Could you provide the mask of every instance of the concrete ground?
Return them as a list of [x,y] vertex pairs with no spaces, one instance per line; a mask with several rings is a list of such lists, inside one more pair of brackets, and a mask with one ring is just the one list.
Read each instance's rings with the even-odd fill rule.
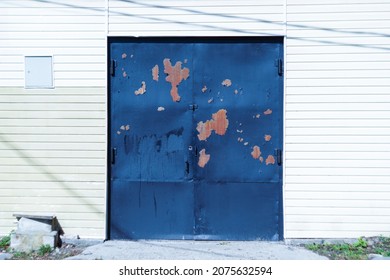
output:
[[326,260],[327,258],[314,253],[301,247],[286,244],[282,242],[248,241],[167,241],[145,240],[139,240],[137,241],[107,241],[88,247],[79,255],[67,259],[76,260]]

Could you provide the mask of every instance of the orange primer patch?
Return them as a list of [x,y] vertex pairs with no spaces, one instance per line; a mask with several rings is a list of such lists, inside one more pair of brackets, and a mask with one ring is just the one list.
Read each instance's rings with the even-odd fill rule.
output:
[[206,154],[206,150],[204,149],[203,149],[199,152],[199,156],[198,165],[199,167],[204,168],[206,164],[207,164],[210,159],[210,154]]
[[152,68],[152,74],[153,80],[158,81],[159,79],[159,67],[160,66],[156,65]]
[[272,136],[270,135],[265,135],[264,138],[266,142],[267,140],[267,142],[271,140]]
[[178,86],[181,82],[182,80],[186,80],[189,76],[189,69],[187,68],[183,68],[182,70],[182,62],[178,61],[175,65],[176,66],[172,66],[170,59],[167,58],[163,60],[164,68],[164,73],[167,74],[166,81],[171,83],[172,87],[170,93],[173,101],[175,102],[179,102],[181,98],[178,92]]
[[270,155],[266,158],[266,165],[273,164],[271,165],[275,164],[275,160],[274,156]]
[[133,93],[135,93],[135,95],[141,95],[145,94],[146,90],[146,84],[143,80],[141,87]]
[[209,137],[211,136],[212,131],[216,131],[214,132],[219,135],[223,135],[226,133],[229,123],[228,119],[227,118],[227,111],[224,109],[220,109],[219,111],[213,114],[212,115],[212,119],[205,122],[199,122],[197,126],[197,131],[199,132],[198,137],[200,141],[205,140]]
[[261,152],[259,146],[257,146],[257,145],[253,147],[253,152],[252,150],[251,154],[254,159],[259,159],[261,155]]

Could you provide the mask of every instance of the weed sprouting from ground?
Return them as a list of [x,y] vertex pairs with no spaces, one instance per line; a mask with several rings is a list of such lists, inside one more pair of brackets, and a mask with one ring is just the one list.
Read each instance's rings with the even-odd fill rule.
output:
[[327,257],[334,260],[361,260],[368,259],[368,254],[378,254],[384,256],[390,256],[390,237],[386,237],[380,236],[381,237],[363,238],[365,237],[358,238],[358,240],[352,244],[348,243],[334,244],[330,243],[326,243],[320,244],[314,243],[305,245],[305,249],[306,248],[319,254]]

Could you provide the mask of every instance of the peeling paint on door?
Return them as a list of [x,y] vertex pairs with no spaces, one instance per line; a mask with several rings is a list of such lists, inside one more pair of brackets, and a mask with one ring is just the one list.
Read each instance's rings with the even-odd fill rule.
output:
[[206,140],[211,135],[212,131],[216,131],[214,132],[219,135],[223,135],[225,134],[229,124],[229,122],[227,118],[227,111],[224,109],[220,109],[219,111],[213,114],[212,115],[212,119],[205,122],[199,122],[196,129],[199,132],[198,137],[200,141]]
[[143,81],[142,80],[141,87],[133,93],[135,93],[135,95],[141,95],[145,94],[146,90],[146,83]]
[[267,140],[267,142],[271,140],[272,136],[270,135],[265,135],[264,138],[266,142]]
[[268,115],[272,114],[272,110],[270,109],[266,109],[268,110],[264,111],[264,115]]
[[207,91],[207,86],[205,85],[202,89],[201,91],[204,93]]
[[152,69],[152,77],[154,81],[158,81],[159,79],[159,66],[156,64]]
[[121,57],[123,58],[121,59],[126,59],[127,55],[126,53],[123,53]]
[[189,76],[189,69],[185,67],[182,70],[182,62],[178,61],[176,63],[173,67],[169,58],[165,58],[163,61],[164,67],[164,73],[167,74],[166,81],[171,83],[172,87],[170,93],[173,101],[175,102],[179,102],[181,98],[178,92],[178,86],[181,82],[182,80],[186,80]]
[[254,159],[259,159],[261,155],[261,151],[259,146],[255,145],[253,148],[253,152],[252,150],[251,154]]
[[273,165],[275,164],[275,160],[274,156],[270,155],[268,155],[268,157],[266,159],[266,165],[271,165],[269,164]]
[[232,84],[231,80],[229,79],[225,79],[224,82],[223,80],[221,84],[226,87],[230,87]]
[[204,168],[206,164],[207,164],[210,159],[210,154],[206,154],[206,150],[204,149],[203,149],[199,152],[199,156],[198,165],[199,167]]

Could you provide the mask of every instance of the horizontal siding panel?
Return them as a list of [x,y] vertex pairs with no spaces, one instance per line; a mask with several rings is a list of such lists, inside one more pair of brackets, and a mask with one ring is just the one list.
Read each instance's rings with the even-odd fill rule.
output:
[[3,129],[7,129],[10,127],[17,129],[22,129],[27,128],[35,129],[33,128],[40,129],[52,128],[62,131],[61,129],[69,129],[86,128],[83,131],[87,132],[89,128],[95,131],[95,128],[105,129],[106,120],[102,119],[81,119],[76,122],[72,119],[31,119],[20,117],[22,118],[14,118],[16,119],[6,118],[0,119],[0,125]]
[[[364,86],[368,87],[373,86],[383,86],[390,87],[390,79],[386,78],[359,78],[337,78],[321,79],[317,78],[307,79],[287,79],[287,86],[295,87],[314,86],[318,87],[325,86],[347,86],[351,85],[358,86]],[[390,54],[389,57],[390,59]]]
[[16,169],[14,164],[7,166],[2,166],[1,169],[3,174],[38,174],[42,173],[53,174],[76,174],[74,173],[81,174],[105,174],[105,166],[59,166],[37,165],[18,165]]
[[97,103],[46,103],[48,104],[42,103],[0,103],[0,110],[5,111],[17,111],[21,110],[26,111],[38,111],[42,112],[49,111],[55,111],[59,112],[64,111],[104,111],[106,107],[105,108],[105,104]]
[[[351,207],[350,203],[355,203],[351,201],[358,200],[355,205],[361,203],[359,202],[366,203],[371,200],[379,202],[377,203],[383,202],[382,205],[388,206],[388,204],[384,204],[385,202],[390,203],[390,190],[386,192],[360,192],[352,191],[348,192],[338,191],[303,191],[286,191],[285,194],[291,201],[296,199],[312,201],[313,200],[328,200],[332,201],[341,200],[345,202],[345,206]],[[314,203],[312,206],[316,206]],[[379,205],[375,207],[380,207]]]
[[54,197],[58,198],[63,197],[67,197],[71,194],[75,198],[79,197],[86,198],[100,198],[105,197],[105,192],[103,189],[99,191],[95,190],[70,190],[65,188],[59,189],[33,189],[29,188],[25,189],[6,189],[2,188],[0,191],[0,197],[17,197],[24,193],[28,192],[30,196],[39,197],[48,197],[46,198]]
[[327,135],[318,136],[306,135],[302,135],[298,136],[290,136],[286,137],[286,143],[299,143],[303,144],[305,143],[310,144],[315,143],[332,144],[330,143],[339,144],[346,144],[350,143],[363,144],[375,144],[380,143],[385,144],[390,142],[390,136],[367,136],[355,135],[347,136],[343,135],[339,136]]
[[313,223],[295,223],[291,222],[286,226],[286,230],[297,230],[302,229],[303,224],[305,226],[305,230],[320,231],[326,230],[329,231],[369,231],[386,232],[390,232],[389,227],[389,223],[383,224],[385,223],[355,223],[327,223],[323,222]]
[[27,103],[31,106],[31,103],[43,103],[47,104],[58,103],[69,104],[67,103],[78,104],[82,104],[87,103],[85,104],[105,103],[106,99],[105,95],[98,94],[92,95],[94,94],[56,94],[52,95],[44,94],[16,94],[18,95],[12,94],[4,94],[0,93],[0,104],[9,103],[7,104],[18,103]]
[[371,175],[359,176],[354,175],[352,176],[339,176],[321,175],[317,175],[309,176],[311,175],[297,176],[290,175],[286,177],[285,183],[301,183],[305,184],[310,183],[319,183],[323,182],[330,183],[339,183],[337,184],[346,183],[363,183],[367,184],[371,183],[375,184],[379,183],[380,184],[389,184],[390,180],[389,176],[369,176]]
[[387,94],[388,87],[384,86],[378,86],[364,87],[360,86],[360,87],[352,85],[345,87],[335,86],[329,85],[325,87],[310,86],[304,87],[288,87],[288,95],[300,94],[311,95],[315,96],[316,95],[321,95],[325,94],[332,95],[338,95],[349,94],[352,96],[356,95],[369,94]]
[[61,168],[71,166],[75,168],[82,167],[90,167],[88,168],[96,167],[105,168],[105,161],[103,156],[100,161],[93,158],[47,158],[43,157],[37,158],[15,157],[0,157],[0,166],[8,166],[8,170],[9,169],[13,171],[15,168],[11,169],[11,167],[18,166],[23,166],[28,164],[31,167],[37,167],[37,168],[46,166],[51,167],[57,167]]
[[[289,192],[292,191],[301,191],[305,192],[324,191],[339,192],[337,191],[346,192],[390,192],[390,186],[386,184],[375,184],[377,185],[369,184],[332,184],[323,183],[319,184],[290,184],[284,189]],[[289,203],[291,202],[293,201],[289,201]],[[368,201],[370,203],[372,202]],[[303,202],[298,202],[301,203]]]
[[355,118],[357,119],[342,119],[338,120],[330,119],[317,120],[295,119],[290,119],[286,121],[286,127],[298,127],[296,128],[305,127],[309,128],[316,127],[320,128],[323,127],[342,127],[346,128],[361,127],[377,127],[390,128],[390,122],[386,119],[373,120],[363,119]]
[[[263,5],[267,6],[274,5],[283,5],[284,1],[282,0],[263,0],[260,2],[256,0],[243,0],[239,2],[232,0],[213,1],[203,0],[188,0],[184,2],[179,0],[164,0],[164,6],[154,0],[143,0],[135,3],[135,1],[131,2],[133,6],[138,7],[180,7],[197,7],[201,6],[206,7],[221,7],[221,5],[226,6],[251,6],[256,5],[260,6]],[[110,0],[109,4],[111,8],[112,7],[116,7],[118,8],[122,7],[126,7],[129,1],[114,0]]]
[[254,31],[263,30],[269,33],[280,33],[281,26],[283,26],[282,23],[264,23],[260,25],[256,23],[248,22],[220,23],[208,23],[206,22],[189,24],[185,22],[181,23],[166,23],[157,22],[153,23],[126,23],[110,24],[110,28],[111,28],[117,32],[128,32],[134,30],[143,30],[143,29],[155,31],[157,33],[161,31],[180,30],[184,29],[182,25],[185,25],[185,31],[195,31],[213,29],[219,31],[234,31],[238,32],[241,30],[246,30],[242,32],[246,34],[246,31]]
[[[284,15],[281,13],[264,13],[260,15],[256,11],[251,13],[247,13],[244,15],[239,14],[231,16],[225,16],[222,14],[217,15],[215,14],[199,13],[185,14],[176,14],[174,17],[170,14],[160,14],[157,16],[150,17],[146,15],[144,16],[128,15],[114,14],[110,19],[110,25],[117,24],[132,24],[139,23],[137,24],[163,23],[167,23],[180,22],[184,24],[188,24],[201,23],[205,24],[216,23],[237,23],[250,22],[256,24],[261,22],[269,24],[277,24],[279,25],[284,24]],[[184,4],[187,2],[181,2]],[[280,9],[278,6],[276,9]]]
[[100,143],[104,144],[106,141],[106,136],[103,134],[97,135],[67,134],[58,135],[48,134],[9,134],[5,137],[0,134],[0,137],[3,138],[3,142],[6,143],[16,144],[17,143],[72,143],[76,144],[79,143],[86,143],[91,142],[96,143]]
[[[310,41],[310,38],[292,38],[288,37],[287,40],[288,49],[292,51],[294,47],[320,47],[322,50],[324,46],[345,47],[345,46],[349,47],[362,48],[373,49],[370,47],[379,47],[377,48],[383,47],[383,49],[389,48],[390,38],[382,36],[375,36],[372,34],[367,34],[367,36],[359,36],[353,37],[349,36],[343,37],[333,37],[328,40],[324,39],[323,41],[313,42]],[[327,62],[332,63],[332,60]],[[316,37],[313,38],[316,39]]]
[[[339,199],[314,198],[310,199],[304,198],[290,198],[289,196],[288,202],[285,203],[285,207],[289,209],[301,207],[307,207],[308,209],[329,208],[339,208],[358,209],[359,213],[363,213],[361,209],[365,209],[369,211],[386,208],[388,207],[389,200],[381,199],[349,199],[348,197],[343,199],[339,198]],[[311,211],[301,215],[303,220],[305,216],[306,217],[317,217],[317,222],[321,220],[322,217],[318,217],[316,215],[312,215]],[[364,213],[366,214],[348,215],[352,217],[364,215],[368,216],[372,213]],[[390,216],[385,214],[380,214],[377,216],[383,216],[389,219]],[[289,215],[290,211],[286,214]],[[348,221],[348,219],[345,220]]]
[[6,118],[14,119],[18,117],[22,119],[24,118],[29,119],[27,118],[36,119],[67,119],[65,118],[72,119],[105,119],[105,111],[47,111],[44,112],[40,111],[26,111],[20,110],[18,111],[0,111],[0,119],[8,119]]
[[46,32],[77,32],[81,33],[94,32],[100,31],[101,32],[105,30],[105,23],[95,24],[91,24],[87,23],[79,24],[69,21],[69,23],[63,24],[54,24],[38,23],[32,24],[34,23],[30,23],[22,24],[24,23],[14,24],[2,24],[4,29],[8,32],[19,32],[24,33],[33,32],[37,32],[39,31],[43,33]]
[[[296,94],[294,95],[289,95],[285,98],[288,104],[308,104],[319,105],[325,103],[324,106],[328,103],[336,103],[357,104],[361,103],[363,104],[390,103],[390,95],[378,94],[359,94],[361,95],[353,94],[354,95],[349,94],[341,95],[343,94],[337,95],[325,95],[327,94],[319,95],[321,94],[311,95],[304,94],[300,95]],[[350,98],[353,97],[353,100]]]
[[[375,145],[367,143],[355,143],[351,142],[346,144],[334,143],[335,144],[327,143],[326,145],[322,144],[310,143],[309,144],[305,143],[293,143],[287,144],[289,151],[294,152],[342,152],[353,152],[358,153],[377,152],[390,153],[390,143],[376,144]],[[361,159],[366,159],[366,156]],[[372,159],[370,156],[368,159]],[[343,153],[344,156],[347,155]],[[374,154],[377,156],[379,154]],[[319,158],[322,159],[324,158]]]
[[[61,136],[68,135],[74,137],[81,136],[85,141],[84,137],[89,135],[90,137],[94,137],[94,139],[101,139],[100,136],[105,136],[105,129],[101,127],[94,127],[96,126],[88,127],[49,127],[43,126],[39,127],[29,126],[20,126],[16,127],[12,126],[1,126],[1,121],[0,123],[1,131],[0,135],[12,135],[12,141],[18,141],[16,135],[21,135],[29,137],[40,136],[38,135],[44,136],[53,135],[53,134]],[[28,139],[26,137],[26,142]],[[100,142],[100,140],[96,142]]]
[[50,203],[46,204],[39,203],[35,204],[27,204],[27,205],[15,203],[16,204],[10,204],[6,206],[2,206],[3,209],[7,209],[6,213],[7,212],[12,213],[27,213],[25,214],[32,213],[58,213],[56,212],[67,213],[77,215],[77,213],[104,213],[105,210],[104,201],[102,198],[101,201],[98,205],[85,203],[68,205],[70,206]]
[[[333,63],[346,62],[354,62],[352,63],[361,62],[370,62],[378,60],[384,62],[390,62],[390,53],[377,53],[373,53],[364,55],[360,54],[347,54],[349,53],[339,54],[326,53],[320,54],[295,54],[295,55],[287,53],[286,55],[289,62],[308,62],[317,63],[322,62],[329,63],[329,61],[333,61]],[[352,82],[350,86],[353,86]],[[309,70],[311,69],[306,69]]]
[[[33,47],[30,48],[26,47],[20,47],[22,46],[12,48],[8,47],[3,47],[5,48],[0,47],[0,53],[5,56],[8,55],[32,56],[62,55],[76,55],[80,56],[87,55],[102,55],[104,60],[106,50],[104,46],[93,47],[77,45],[70,47],[52,47],[40,46],[35,48]],[[77,85],[70,84],[74,87],[77,87]]]
[[54,8],[63,7],[70,7],[91,8],[104,7],[104,1],[100,0],[101,1],[91,0],[84,0],[81,2],[77,0],[68,0],[48,1],[41,1],[21,0],[1,0],[0,7],[4,8],[9,7],[21,8],[22,9],[26,7],[33,8],[42,8],[43,6],[50,9]]
[[351,3],[346,3],[341,1],[336,4],[330,5],[323,1],[324,2],[318,2],[317,5],[308,4],[306,5],[290,5],[290,2],[288,2],[287,9],[287,13],[290,14],[299,13],[297,14],[314,13],[321,13],[319,14],[328,13],[341,13],[346,12],[350,13],[359,12],[371,13],[376,12],[390,11],[390,3],[382,1],[378,3],[379,2],[373,3],[362,3],[358,5]]
[[390,128],[376,127],[368,127],[352,128],[348,127],[334,128],[321,128],[313,127],[309,129],[305,128],[299,128],[293,127],[295,128],[286,128],[286,135],[290,136],[309,135],[307,136],[326,135],[332,135],[336,136],[349,135],[361,135],[365,136],[365,135],[374,137],[377,136],[386,136],[390,135]]
[[127,3],[122,1],[123,5],[115,7],[113,7],[110,0],[109,15],[110,17],[116,15],[138,17],[143,18],[149,18],[161,15],[171,15],[172,17],[176,15],[182,15],[184,14],[190,16],[193,14],[211,15],[217,17],[227,18],[236,14],[242,16],[256,12],[256,14],[268,14],[283,13],[283,4],[277,5],[259,5],[255,4],[251,5],[245,5],[241,2],[231,6],[222,4],[223,5],[204,6],[199,3],[191,7],[184,8],[177,6],[173,7],[166,3],[158,7],[145,5],[142,8],[129,2]]
[[338,159],[353,160],[372,159],[385,160],[389,160],[390,156],[390,152],[379,148],[376,151],[373,147],[373,151],[367,151],[361,148],[360,149],[360,144],[350,145],[354,146],[349,149],[355,151],[343,151],[342,148],[335,148],[333,147],[321,149],[321,146],[326,146],[328,145],[318,144],[318,148],[311,151],[286,151],[286,159],[313,160],[333,160]]
[[[380,208],[368,207],[349,207],[344,206],[336,207],[308,207],[304,205],[300,207],[288,207],[288,211],[289,215],[317,215],[320,217],[324,215],[347,216],[359,216],[363,215],[372,216],[390,216],[390,209],[387,207]],[[314,238],[316,237],[311,237]]]
[[363,113],[362,111],[304,111],[290,111],[285,114],[288,119],[307,119],[311,120],[316,119],[374,119],[390,119],[390,112],[386,111],[370,111],[368,110]]
[[104,48],[104,40],[100,39],[88,39],[86,40],[81,38],[77,40],[65,39],[52,39],[30,40],[5,40],[0,37],[0,43],[2,48],[18,48],[21,46],[29,46],[29,48],[38,48],[42,47],[47,48],[72,48],[80,46],[81,47],[96,48],[100,48],[98,47]]
[[92,191],[99,193],[105,192],[105,182],[98,182],[94,181],[86,182],[76,182],[78,181],[68,182],[65,184],[53,181],[36,181],[32,182],[27,180],[22,181],[16,181],[18,182],[12,181],[4,182],[6,181],[0,181],[0,189],[6,189],[11,190],[21,189],[20,193],[25,195],[27,190],[50,190],[48,191],[55,190],[65,190],[73,194],[73,193],[77,194],[78,192],[82,192],[83,190]]
[[318,111],[316,112],[325,111],[339,112],[343,111],[345,112],[352,111],[359,111],[363,112],[378,111],[378,112],[382,111],[386,111],[390,110],[390,103],[352,103],[354,102],[346,103],[318,103],[315,102],[311,103],[288,103],[286,106],[286,111],[297,111],[301,112],[312,111]]
[[321,46],[294,46],[288,47],[288,51],[289,55],[296,55],[303,54],[307,55],[314,54],[330,54],[328,53],[335,54],[370,54],[374,52],[377,54],[381,53],[388,54],[390,50],[390,38],[389,43],[382,45],[381,44],[377,45],[369,44],[371,45],[365,44],[351,44],[347,45],[339,44],[335,45],[329,44],[325,44]]
[[[54,43],[53,40],[60,40],[67,41],[65,40],[73,41],[73,45],[76,46],[81,45],[79,41],[84,41],[88,44],[88,41],[100,40],[102,42],[99,44],[104,44],[105,35],[102,31],[98,30],[89,30],[88,32],[80,31],[70,31],[62,30],[61,32],[51,31],[41,31],[37,29],[34,29],[27,32],[20,30],[12,32],[6,29],[7,30],[0,30],[0,39],[5,42],[6,41],[12,41],[16,44],[21,41],[28,41],[28,43],[47,41],[51,41],[52,45]],[[21,44],[18,45],[21,46]]]
[[[361,169],[362,168],[368,168],[370,172],[372,168],[390,168],[390,159],[386,160],[382,160],[370,158],[371,159],[348,160],[336,158],[334,159],[330,159],[326,160],[322,159],[312,160],[308,160],[290,159],[285,162],[287,169],[296,168],[307,168],[307,166],[311,166],[313,168],[323,168],[327,169],[330,168],[345,168],[345,167]],[[389,189],[390,191],[390,186]]]
[[[361,20],[376,20],[374,21],[388,20],[390,17],[390,11],[379,11],[368,13],[364,11],[351,13],[347,12],[340,11],[342,12],[334,13],[287,13],[288,26],[294,26],[297,22],[301,23],[303,22],[311,24],[312,23],[332,21],[344,22],[345,21],[353,21],[358,22]],[[311,4],[315,5],[314,0]],[[367,4],[367,0],[362,0],[365,1]],[[287,1],[290,3],[290,0]]]
[[43,174],[31,173],[23,174],[23,178],[21,178],[21,174],[16,175],[11,173],[0,173],[0,180],[9,181],[23,181],[27,180],[32,181],[50,181],[61,182],[76,181],[83,182],[94,181],[98,181],[102,182],[105,181],[105,174],[98,173],[94,174],[70,174],[42,173]]
[[368,70],[362,69],[352,70],[354,69],[346,70],[337,70],[327,70],[326,71],[322,70],[313,71],[313,70],[307,71],[309,70],[303,71],[289,71],[289,79],[309,79],[316,78],[329,79],[337,77],[338,79],[343,78],[385,78],[390,76],[390,69],[382,70]]
[[[13,15],[5,14],[0,17],[0,25],[17,24],[70,24],[68,23],[77,24],[105,24],[105,17],[100,14],[98,15],[90,15],[76,16],[72,17],[72,22],[69,21],[69,15],[47,15],[43,17],[38,15],[31,14],[28,16],[20,16],[17,14]],[[30,3],[34,3],[34,1],[29,1]],[[57,36],[61,36],[58,34],[57,32]]]
[[46,96],[64,96],[62,95],[70,96],[75,95],[82,96],[91,94],[94,95],[98,94],[104,96],[106,95],[106,88],[104,87],[99,88],[97,87],[81,88],[69,86],[68,88],[63,88],[52,90],[54,89],[23,89],[11,87],[0,87],[0,95],[24,95],[22,94],[39,97]]
[[360,24],[360,30],[364,31],[368,29],[385,29],[390,28],[390,23],[388,20],[384,20],[380,21],[376,19],[374,20],[359,20],[358,25],[355,18],[355,21],[351,20],[350,21],[342,20],[326,21],[326,23],[322,22],[318,20],[313,21],[308,24],[305,21],[301,22],[296,21],[288,26],[289,30],[299,29],[299,30],[303,29],[307,29],[316,30],[325,28],[328,29],[335,29],[336,33],[338,28],[344,30],[350,29],[354,29],[358,30]]
[[16,148],[20,150],[84,150],[97,151],[106,149],[104,143],[88,142],[75,143],[71,143],[41,142],[14,142],[16,141],[8,142],[2,141],[0,144],[0,150],[12,150]]
[[36,7],[7,7],[1,8],[3,14],[17,16],[21,17],[24,16],[38,16],[42,17],[49,16],[67,16],[71,17],[98,16],[104,16],[105,9],[103,5],[98,7],[92,8],[86,8],[81,5],[77,5],[73,7],[69,6],[67,8],[66,4],[55,8],[48,9],[50,8],[44,8],[44,5]]
[[48,197],[44,196],[24,197],[19,196],[15,197],[8,196],[8,197],[0,197],[0,207],[4,207],[4,205],[17,204],[22,204],[26,205],[33,204],[55,204],[59,205],[68,206],[82,204],[90,204],[97,205],[105,203],[104,199],[100,198],[88,197]]
[[85,149],[82,147],[78,147],[76,146],[72,149],[38,149],[36,150],[32,149],[28,149],[19,146],[17,150],[13,149],[13,145],[9,145],[5,147],[6,149],[1,150],[2,157],[14,157],[18,158],[19,157],[31,159],[33,162],[35,158],[88,158],[100,160],[98,162],[105,158],[105,147],[100,147],[103,145],[99,144],[99,149],[95,150],[91,149]]

